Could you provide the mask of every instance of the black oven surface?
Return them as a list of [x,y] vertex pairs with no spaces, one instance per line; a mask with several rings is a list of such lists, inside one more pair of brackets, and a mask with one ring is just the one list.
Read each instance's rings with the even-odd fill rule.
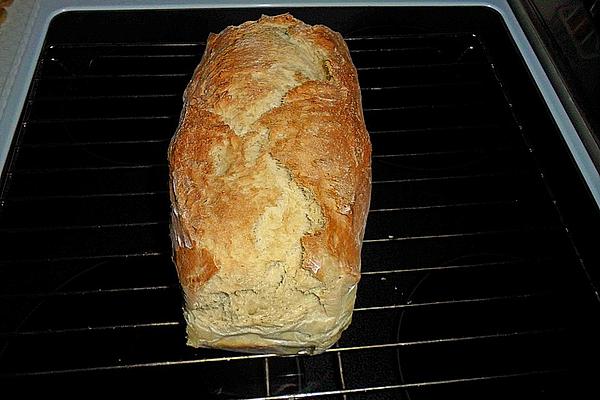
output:
[[[0,377],[6,384],[47,378],[54,382],[76,378],[103,381],[119,378],[144,381],[145,385],[192,384],[202,398],[304,397],[343,398],[503,398],[528,395],[537,398],[592,388],[598,375],[599,335],[595,271],[599,255],[592,249],[598,212],[500,19],[492,10],[480,8],[420,8],[266,9],[103,12],[74,12],[58,15],[51,24],[3,178],[0,213]],[[359,73],[366,119],[374,148],[372,202],[363,250],[363,270],[353,322],[336,346],[319,356],[278,357],[186,348],[181,295],[169,252],[166,148],[178,122],[182,92],[202,54],[207,34],[261,15],[289,11],[306,22],[326,24],[344,34]]]

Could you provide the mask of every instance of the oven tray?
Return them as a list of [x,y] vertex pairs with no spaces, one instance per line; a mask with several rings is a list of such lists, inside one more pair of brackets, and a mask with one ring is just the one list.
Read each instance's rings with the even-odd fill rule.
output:
[[517,393],[538,398],[592,386],[598,371],[600,313],[591,272],[599,256],[590,249],[591,222],[598,221],[598,212],[498,15],[488,8],[420,8],[365,8],[292,8],[293,14],[309,23],[324,23],[344,34],[359,74],[366,120],[373,143],[373,193],[363,252],[363,270],[353,322],[336,346],[319,356],[280,357],[186,348],[181,296],[169,252],[166,148],[178,122],[183,90],[203,52],[203,39],[228,25],[291,9],[69,12],[57,16],[51,24],[22,116],[3,182],[0,217],[0,377],[6,384],[46,378],[58,382],[75,378],[103,381],[120,378],[143,381],[147,386],[191,384],[202,398],[306,397],[315,398],[502,398]]

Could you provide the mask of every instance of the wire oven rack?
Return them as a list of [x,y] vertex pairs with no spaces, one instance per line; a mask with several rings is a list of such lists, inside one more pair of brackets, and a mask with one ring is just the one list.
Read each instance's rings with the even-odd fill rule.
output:
[[206,396],[220,398],[290,397],[355,398],[428,398],[457,395],[499,399],[511,393],[558,393],[582,378],[581,365],[597,354],[597,326],[587,318],[598,310],[588,283],[582,277],[581,262],[526,136],[532,125],[520,119],[484,38],[476,32],[381,34],[345,35],[361,82],[364,111],[374,148],[372,202],[363,248],[363,270],[353,322],[336,346],[320,356],[278,357],[186,348],[179,287],[169,255],[166,148],[178,122],[182,91],[203,52],[202,42],[99,42],[73,43],[47,40],[32,84],[5,181],[0,212],[0,315],[0,375],[3,380],[128,377],[152,382],[151,376],[199,383]]

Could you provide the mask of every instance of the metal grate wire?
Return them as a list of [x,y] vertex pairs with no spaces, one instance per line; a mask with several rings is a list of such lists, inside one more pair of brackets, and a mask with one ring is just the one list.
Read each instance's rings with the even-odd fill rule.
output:
[[575,273],[579,262],[525,141],[489,55],[478,34],[367,35],[346,38],[361,80],[365,114],[373,143],[373,200],[364,242],[362,275],[353,323],[337,345],[320,356],[278,357],[185,348],[179,289],[169,251],[165,150],[177,124],[183,89],[204,48],[194,43],[128,43],[46,44],[32,86],[6,182],[0,212],[0,240],[5,248],[0,257],[0,312],[7,317],[0,323],[0,376],[4,379],[83,376],[204,376],[207,395],[222,398],[397,398],[418,398],[464,390],[499,391],[518,386],[526,391],[549,391],[569,381],[578,349],[571,346],[575,337],[585,342],[587,325],[578,316],[591,310]]

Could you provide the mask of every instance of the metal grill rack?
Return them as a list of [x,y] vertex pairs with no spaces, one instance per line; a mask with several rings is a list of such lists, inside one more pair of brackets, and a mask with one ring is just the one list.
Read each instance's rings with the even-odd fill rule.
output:
[[182,92],[204,49],[198,42],[161,42],[75,43],[47,40],[30,91],[5,181],[0,212],[0,375],[6,383],[39,378],[64,379],[143,379],[150,385],[153,377],[184,383],[194,378],[196,388],[215,398],[296,397],[325,398],[433,398],[460,395],[464,398],[503,398],[511,394],[556,394],[586,382],[587,361],[598,356],[596,299],[580,265],[581,260],[525,135],[532,126],[519,119],[506,86],[493,61],[493,51],[478,32],[392,34],[375,30],[366,34],[345,35],[361,82],[364,111],[374,148],[372,204],[363,249],[363,269],[353,323],[336,346],[320,356],[276,357],[185,347],[180,294],[169,253],[166,148],[178,122]]

